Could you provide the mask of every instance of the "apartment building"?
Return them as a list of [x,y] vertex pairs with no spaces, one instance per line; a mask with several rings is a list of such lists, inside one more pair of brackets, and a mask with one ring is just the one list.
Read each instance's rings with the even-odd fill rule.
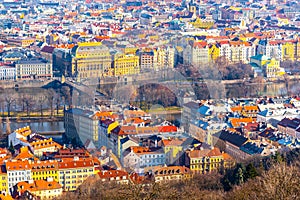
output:
[[54,180],[58,182],[59,181],[58,174],[58,161],[56,160],[48,160],[42,161],[38,160],[36,161],[29,161],[29,163],[31,167],[31,172],[32,180],[36,181],[39,180],[48,180],[46,179],[51,178]]
[[140,57],[134,54],[116,53],[113,57],[113,66],[114,74],[115,76],[130,75],[136,74],[140,73],[139,58]]
[[16,80],[26,80],[43,79],[52,78],[53,76],[52,64],[46,60],[45,60],[41,58],[39,59],[24,59],[17,61],[15,65],[16,71]]
[[86,110],[79,108],[71,108],[73,109],[66,110],[64,113],[65,132],[67,137],[71,139],[74,138],[80,143],[84,144],[87,140],[93,141],[93,142],[96,146],[98,143],[98,132],[99,120],[98,118],[93,111]]
[[71,158],[62,158],[61,160],[58,164],[59,178],[59,184],[63,186],[63,191],[74,191],[90,176],[94,174],[94,164],[93,159],[89,158],[84,158],[74,157],[73,159]]
[[68,73],[74,76],[75,76],[79,79],[88,78],[96,78],[108,75],[111,75],[111,62],[112,62],[110,53],[108,48],[104,45],[103,45],[99,42],[80,42],[75,46],[73,47],[71,51],[72,59],[72,64],[71,73]]
[[13,191],[13,187],[19,182],[32,180],[31,173],[31,169],[29,161],[27,160],[22,161],[18,160],[10,160],[5,163],[7,173],[8,187],[11,194]]

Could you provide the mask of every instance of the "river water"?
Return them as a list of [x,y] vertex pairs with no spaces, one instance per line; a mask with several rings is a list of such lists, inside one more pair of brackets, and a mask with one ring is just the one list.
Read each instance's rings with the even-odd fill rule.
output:
[[[251,97],[260,96],[283,96],[288,94],[288,91],[290,91],[290,94],[300,94],[300,83],[297,81],[291,81],[288,86],[284,83],[276,83],[257,85],[248,85],[246,86],[242,84],[237,84],[227,85],[226,88],[227,97],[242,97],[247,96]],[[27,123],[11,122],[11,130],[26,126],[30,126],[33,131],[39,132],[60,131],[64,131],[64,124],[62,120],[58,122],[35,122]],[[25,93],[35,98],[35,99],[39,98],[44,97],[46,93],[46,89],[38,88],[32,89],[26,88],[28,89],[18,89],[20,90],[9,89],[5,92],[13,93],[12,92],[17,94],[20,96]],[[180,118],[180,114],[173,117],[176,119]],[[4,131],[5,129],[5,122],[4,124]],[[5,121],[5,119],[2,120]]]
[[[10,126],[12,131],[19,128],[27,126],[30,126],[34,133],[35,132],[56,132],[54,131],[63,132],[64,130],[64,122],[62,121],[58,121],[54,122],[30,122],[26,123],[22,122],[11,122]],[[6,124],[4,123],[3,123],[3,129],[5,132],[6,128]]]

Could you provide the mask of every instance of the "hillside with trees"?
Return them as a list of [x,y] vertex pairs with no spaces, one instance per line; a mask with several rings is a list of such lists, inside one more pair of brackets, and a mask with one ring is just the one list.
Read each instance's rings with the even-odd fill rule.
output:
[[141,199],[146,200],[154,199],[158,200],[169,199],[187,200],[200,199],[226,200],[237,199],[283,199],[287,200],[292,199],[300,199],[300,165],[298,161],[300,153],[299,148],[283,155],[277,154],[273,156],[265,158],[255,158],[250,161],[243,163],[239,163],[232,169],[226,171],[222,170],[218,173],[214,174],[200,175],[195,175],[192,179],[183,181],[168,182],[162,184],[152,183],[145,186],[134,184],[123,185],[111,183],[104,183],[100,180],[92,178],[80,186],[78,190],[71,193],[67,193],[59,198],[60,200],[75,199],[82,199],[86,200],[99,199],[103,200],[114,199],[131,199],[136,200]]

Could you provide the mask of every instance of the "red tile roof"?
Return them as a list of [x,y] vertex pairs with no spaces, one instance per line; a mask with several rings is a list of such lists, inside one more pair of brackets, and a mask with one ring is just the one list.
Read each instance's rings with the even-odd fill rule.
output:
[[121,178],[125,176],[126,176],[126,179],[128,179],[128,172],[119,170],[104,170],[106,171],[102,171],[98,172],[99,177],[102,179],[107,179],[119,177]]
[[93,159],[89,158],[86,159],[84,158],[77,160],[72,159],[68,158],[62,158],[60,162],[58,164],[58,168],[61,169],[67,169],[78,168],[82,168],[93,167],[94,165]]

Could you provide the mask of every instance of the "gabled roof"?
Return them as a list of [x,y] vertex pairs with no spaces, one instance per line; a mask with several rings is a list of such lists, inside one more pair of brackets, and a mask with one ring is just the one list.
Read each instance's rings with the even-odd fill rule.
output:
[[34,158],[34,156],[28,147],[29,146],[25,146],[20,148],[20,152],[15,158],[15,159],[20,160],[29,159]]
[[173,132],[177,132],[177,127],[175,126],[160,126],[162,127],[158,127],[158,132],[162,133]]
[[41,52],[49,53],[52,54],[55,48],[56,47],[50,46],[44,46],[41,50]]
[[186,103],[182,106],[187,107],[191,109],[198,109],[200,107],[199,104],[200,103],[193,102],[190,102]]
[[210,113],[208,112],[210,109],[211,108],[205,105],[203,105],[199,107],[201,108],[198,109],[198,112],[202,115],[210,115]]
[[241,150],[251,155],[256,154],[260,154],[262,153],[264,149],[260,147],[259,147],[254,143],[249,142],[240,147]]
[[122,179],[120,179],[121,181],[124,176],[125,176],[127,180],[128,178],[128,172],[119,170],[104,170],[99,172],[98,173],[98,177],[99,175],[100,179],[106,179],[110,180],[110,178],[115,178],[119,177]]
[[22,193],[26,191],[26,190],[32,192],[47,190],[52,190],[61,189],[62,187],[58,182],[54,181],[38,180],[36,180],[32,182],[31,183],[27,181],[20,182],[17,184],[18,190],[19,191]]
[[247,141],[249,140],[245,137],[241,135],[236,133],[232,133],[226,130],[223,130],[219,132],[214,135],[214,137],[216,137],[226,142],[233,144],[235,146],[240,147]]
[[222,156],[222,154],[220,150],[221,149],[215,148],[214,149],[210,149],[196,150],[190,151],[189,154],[190,158],[196,158],[209,157]]
[[94,165],[93,159],[91,158],[89,158],[85,159],[85,158],[77,160],[66,158],[62,158],[60,163],[59,161],[58,165],[59,169],[65,169],[82,168],[93,167]]
[[177,175],[192,174],[192,171],[188,168],[184,166],[169,166],[167,167],[154,167],[154,169],[152,171],[155,176],[164,176]]
[[162,140],[162,144],[164,147],[171,146],[181,146],[185,140],[186,139],[172,138],[170,139],[164,139]]
[[31,168],[28,160],[23,161],[13,160],[11,161],[7,161],[6,164],[6,170],[8,171],[23,170],[30,170]]

